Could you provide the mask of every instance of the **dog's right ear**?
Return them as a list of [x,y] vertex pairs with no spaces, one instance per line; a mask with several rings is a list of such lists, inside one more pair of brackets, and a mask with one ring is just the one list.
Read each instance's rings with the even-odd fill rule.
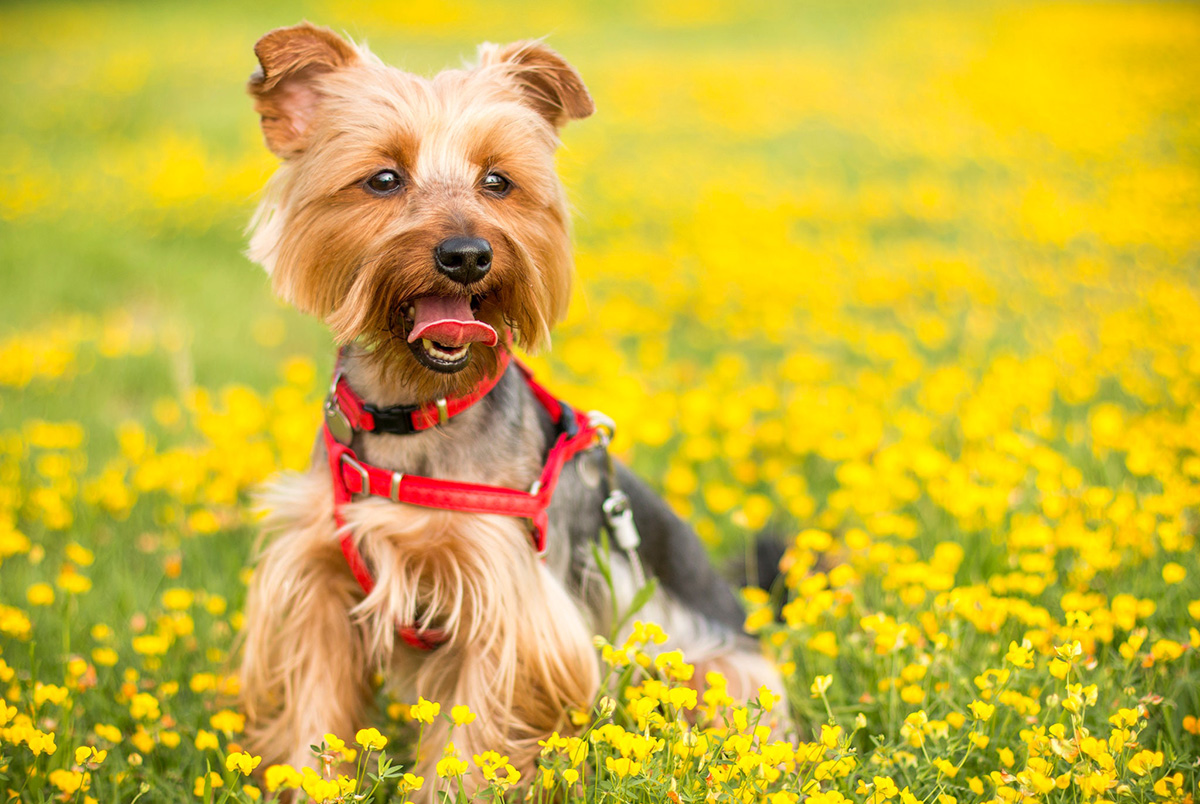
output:
[[261,116],[261,124],[267,148],[282,158],[289,158],[303,151],[307,143],[307,136],[320,99],[313,80],[316,76],[346,67],[359,61],[360,57],[355,47],[329,29],[303,22],[294,26],[273,30],[259,39],[254,48],[260,67],[250,78],[248,90],[255,100],[255,109]]

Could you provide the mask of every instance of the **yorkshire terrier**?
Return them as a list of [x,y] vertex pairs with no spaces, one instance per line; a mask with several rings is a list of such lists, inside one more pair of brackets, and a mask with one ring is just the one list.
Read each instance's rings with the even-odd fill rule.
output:
[[[260,68],[248,82],[267,147],[282,159],[253,221],[249,251],[284,300],[326,322],[343,345],[310,472],[280,476],[266,492],[266,538],[248,594],[241,680],[250,746],[269,762],[312,763],[310,748],[326,731],[348,736],[367,723],[377,677],[382,676],[402,699],[468,705],[478,718],[453,736],[465,754],[497,749],[530,779],[541,738],[570,727],[567,712],[589,707],[600,681],[593,635],[612,629],[614,605],[629,606],[645,572],[657,579],[656,592],[638,616],[659,623],[696,668],[697,684],[709,669],[725,673],[731,693],[749,699],[763,684],[782,694],[781,678],[742,629],[744,613],[693,533],[645,483],[606,456],[608,424],[554,399],[510,355],[510,348],[542,348],[568,305],[573,269],[566,199],[553,162],[562,126],[593,113],[593,101],[576,70],[539,40],[480,46],[477,66],[424,79],[392,67],[328,29],[305,23],[268,32],[254,47]],[[612,534],[611,583],[601,579],[595,550],[603,532]],[[441,746],[445,725],[426,731],[424,745]],[[419,758],[428,776],[438,755]]]

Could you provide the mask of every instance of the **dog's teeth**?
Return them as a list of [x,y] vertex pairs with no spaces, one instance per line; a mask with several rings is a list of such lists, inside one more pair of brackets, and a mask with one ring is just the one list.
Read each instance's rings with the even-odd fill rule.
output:
[[421,339],[422,346],[426,352],[431,356],[442,360],[451,361],[460,359],[465,353],[470,345],[465,345],[453,347],[446,347],[440,344],[435,343],[428,339]]

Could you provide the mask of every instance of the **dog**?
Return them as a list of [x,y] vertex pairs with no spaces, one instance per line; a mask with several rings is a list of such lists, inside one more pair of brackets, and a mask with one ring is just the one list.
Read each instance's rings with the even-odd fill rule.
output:
[[[696,684],[711,669],[726,674],[730,693],[748,700],[763,684],[782,694],[780,675],[743,630],[744,612],[691,530],[635,475],[606,456],[611,426],[553,398],[511,356],[512,349],[539,350],[568,306],[573,270],[567,204],[553,161],[563,125],[593,114],[593,101],[577,71],[540,40],[480,46],[477,65],[426,79],[401,71],[327,29],[306,23],[269,32],[254,46],[259,66],[248,84],[267,147],[282,160],[252,221],[249,257],[265,268],[279,297],[328,323],[342,349],[310,472],[280,476],[266,491],[264,539],[247,597],[241,678],[248,744],[268,762],[312,765],[311,747],[327,732],[348,736],[367,723],[379,676],[403,699],[468,705],[478,718],[452,735],[460,751],[498,750],[530,779],[542,738],[570,727],[567,712],[590,707],[600,680],[594,636],[613,629],[613,608],[631,604],[645,570],[658,584],[639,616],[657,622],[696,667]],[[430,776],[449,727],[439,721],[426,730],[418,768]],[[600,534],[612,534],[611,584],[596,569]]]

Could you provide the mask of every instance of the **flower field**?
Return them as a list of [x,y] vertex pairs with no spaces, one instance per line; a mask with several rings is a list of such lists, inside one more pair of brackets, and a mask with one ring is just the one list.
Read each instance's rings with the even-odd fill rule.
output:
[[[1200,786],[1200,53],[1200,8],[1183,3],[776,3],[759,0],[612,4],[313,0],[307,3],[7,4],[0,8],[0,281],[0,702],[0,802],[270,801],[297,787],[312,801],[393,801],[442,790],[452,801],[627,802],[1193,802]],[[263,275],[243,257],[243,227],[272,164],[243,91],[257,35],[303,16],[365,40],[386,60],[426,74],[470,56],[476,43],[541,35],[581,69],[599,113],[566,129],[559,165],[577,211],[577,297],[549,352],[530,360],[548,387],[580,407],[602,409],[619,423],[615,448],[693,524],[721,562],[755,564],[755,534],[778,533],[788,546],[773,590],[746,590],[747,625],[782,666],[798,741],[774,742],[763,726],[786,705],[767,690],[750,702],[732,701],[721,678],[693,679],[685,657],[654,651],[662,633],[645,622],[626,640],[597,641],[608,679],[591,712],[571,713],[576,732],[547,739],[538,772],[520,779],[505,757],[420,744],[423,726],[441,717],[467,730],[474,715],[450,702],[380,700],[377,720],[356,735],[327,735],[314,767],[357,770],[354,777],[258,764],[240,746],[235,650],[256,530],[252,490],[279,469],[306,467],[334,352],[325,329],[272,301]],[[416,751],[442,755],[435,778],[410,773]]]

